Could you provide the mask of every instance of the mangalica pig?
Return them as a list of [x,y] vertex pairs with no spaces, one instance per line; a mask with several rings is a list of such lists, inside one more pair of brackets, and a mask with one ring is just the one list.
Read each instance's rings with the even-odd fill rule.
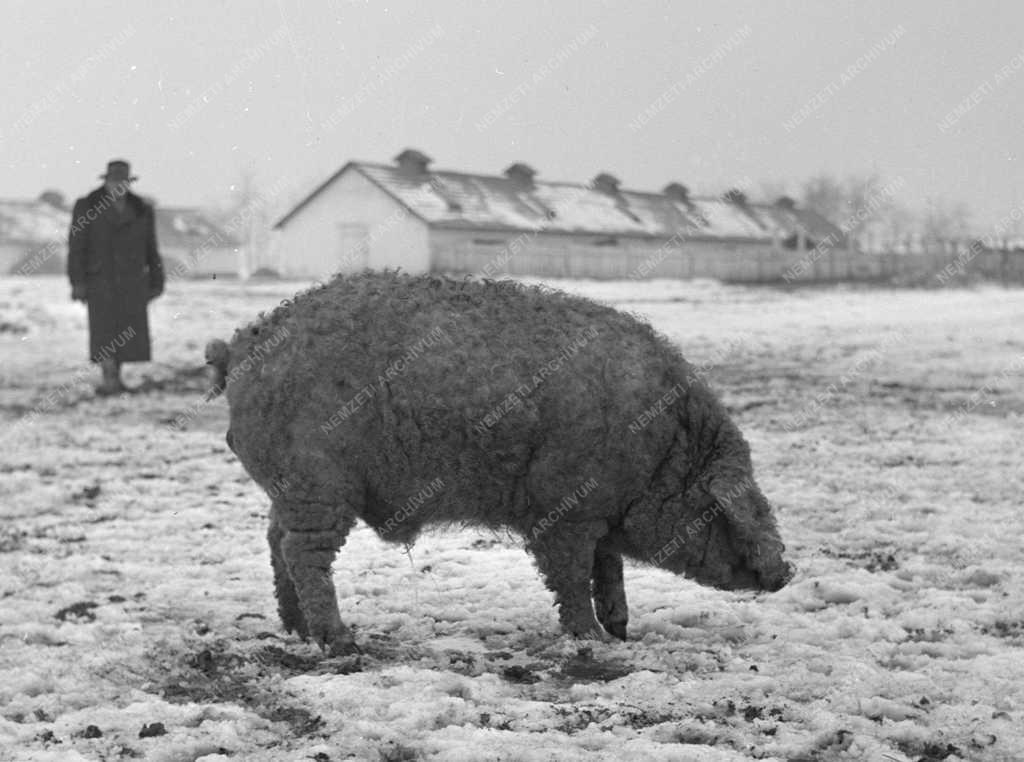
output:
[[623,557],[654,565],[717,588],[775,591],[792,577],[770,504],[754,481],[748,445],[718,399],[669,341],[639,319],[583,298],[515,283],[369,272],[338,277],[288,301],[236,333],[230,343],[212,341],[206,355],[230,407],[229,444],[253,479],[272,496],[268,539],[282,625],[337,655],[357,650],[353,636],[340,617],[331,574],[332,561],[358,518],[387,540],[409,545],[424,526],[436,524],[508,529],[521,536],[555,598],[562,627],[576,637],[625,637],[628,613],[623,583]]

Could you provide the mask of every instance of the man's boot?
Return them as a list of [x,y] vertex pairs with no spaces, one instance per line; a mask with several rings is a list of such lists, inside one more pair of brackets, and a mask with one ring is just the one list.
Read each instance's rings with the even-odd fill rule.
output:
[[98,395],[105,396],[122,393],[125,389],[120,377],[120,368],[119,364],[115,358],[105,358],[100,363],[102,374],[102,383],[95,388]]

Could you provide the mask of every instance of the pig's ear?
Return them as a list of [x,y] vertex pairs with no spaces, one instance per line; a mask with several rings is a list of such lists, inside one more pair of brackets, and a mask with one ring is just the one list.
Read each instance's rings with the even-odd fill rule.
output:
[[747,537],[756,531],[757,522],[756,509],[756,501],[752,499],[750,494],[755,488],[752,478],[741,474],[728,477],[718,476],[712,479],[708,485],[708,490],[716,501],[716,511],[725,516],[732,528],[742,536]]
[[226,385],[229,356],[229,350],[227,344],[221,340],[212,340],[206,345],[205,352],[206,364],[212,366],[211,379],[211,386],[207,393],[207,398],[211,399],[223,392]]
[[715,476],[708,484],[708,490],[723,507],[727,511],[743,502],[746,495],[754,486],[753,480],[740,474],[725,476]]
[[750,560],[754,568],[760,569],[760,562],[755,559],[762,557],[769,559],[782,554],[784,547],[777,536],[775,520],[766,501],[749,475],[739,474],[728,478],[719,476],[711,481],[708,488],[716,501],[716,507],[727,519],[734,541],[738,542],[737,549]]

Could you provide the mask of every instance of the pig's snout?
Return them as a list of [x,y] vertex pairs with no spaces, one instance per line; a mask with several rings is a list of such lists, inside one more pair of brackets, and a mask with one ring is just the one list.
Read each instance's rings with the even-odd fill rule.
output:
[[782,562],[780,566],[772,569],[762,570],[754,570],[743,564],[732,568],[730,578],[724,589],[730,590],[748,590],[762,592],[775,592],[781,589],[790,582],[795,574],[795,568],[791,563]]
[[765,586],[765,589],[771,592],[775,592],[788,584],[792,580],[796,573],[796,568],[793,563],[783,562],[783,568],[781,574],[779,574],[773,583]]
[[775,592],[783,588],[791,581],[795,574],[796,570],[792,563],[780,561],[779,565],[768,569],[762,570],[757,573],[757,584],[756,589],[765,592]]

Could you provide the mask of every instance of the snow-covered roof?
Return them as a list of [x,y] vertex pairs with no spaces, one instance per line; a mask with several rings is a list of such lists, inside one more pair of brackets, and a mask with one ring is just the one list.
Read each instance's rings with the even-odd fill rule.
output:
[[0,243],[13,243],[44,244],[57,241],[62,241],[67,238],[70,221],[70,213],[41,200],[0,200]]
[[[514,165],[502,176],[427,169],[422,163],[417,167],[350,161],[276,222],[275,228],[282,228],[347,170],[361,173],[431,227],[502,231],[531,231],[539,229],[556,233],[670,238],[678,234],[691,238],[742,240],[770,240],[777,235],[784,240],[802,227],[810,239],[819,240],[831,233],[840,237],[840,230],[812,210],[777,207],[771,204],[738,203],[720,196],[683,196],[618,189],[614,178],[605,174],[603,183],[588,184],[536,180],[525,165]],[[529,171],[513,172],[516,167]]]
[[[46,244],[55,241],[66,241],[71,223],[71,210],[62,209],[42,200],[32,200],[0,200],[0,243]],[[211,247],[236,247],[240,245],[237,238],[210,220],[200,209],[180,207],[156,207],[157,238],[160,246],[189,249],[205,244]]]
[[234,248],[241,245],[236,237],[211,220],[200,209],[180,207],[156,207],[157,238],[160,246],[190,249],[199,246]]

